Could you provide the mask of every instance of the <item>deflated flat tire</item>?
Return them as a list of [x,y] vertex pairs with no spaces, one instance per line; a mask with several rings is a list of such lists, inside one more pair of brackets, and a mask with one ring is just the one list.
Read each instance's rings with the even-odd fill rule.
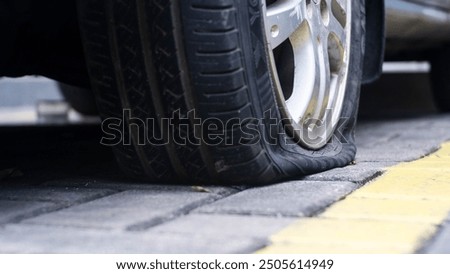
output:
[[355,155],[354,134],[358,105],[364,47],[365,9],[363,0],[215,0],[142,0],[122,1],[91,0],[80,1],[79,14],[89,70],[106,137],[101,142],[112,146],[124,171],[131,176],[152,181],[188,181],[206,183],[234,184],[238,183],[267,184],[347,165],[353,161]]

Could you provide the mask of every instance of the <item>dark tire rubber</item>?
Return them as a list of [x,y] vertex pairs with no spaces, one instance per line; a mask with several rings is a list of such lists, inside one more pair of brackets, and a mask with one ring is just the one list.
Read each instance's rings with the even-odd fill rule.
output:
[[431,61],[431,79],[433,92],[436,105],[440,111],[445,112],[450,112],[450,83],[449,79],[450,75],[450,47],[447,47],[434,56]]
[[[158,121],[141,127],[132,126],[130,130],[124,130],[121,137],[132,141],[127,145],[122,142],[113,146],[119,162],[128,174],[151,181],[179,181],[218,184],[267,184],[347,165],[355,158],[354,131],[356,120],[362,71],[365,30],[365,13],[364,0],[353,0],[352,36],[349,78],[341,120],[333,138],[321,150],[309,150],[299,145],[287,134],[278,109],[269,68],[269,56],[265,41],[260,0],[132,0],[128,1],[108,0],[80,1],[79,12],[87,61],[101,116],[106,121],[110,118],[122,119],[125,127],[138,123],[133,119]],[[147,138],[146,144],[141,144],[141,130],[156,139]],[[123,115],[123,109],[129,110],[129,115]]]

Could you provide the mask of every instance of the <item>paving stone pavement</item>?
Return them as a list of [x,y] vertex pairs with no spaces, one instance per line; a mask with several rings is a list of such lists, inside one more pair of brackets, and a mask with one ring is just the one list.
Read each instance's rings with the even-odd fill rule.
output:
[[[357,131],[358,155],[354,165],[300,178],[293,181],[257,188],[213,186],[167,185],[151,185],[131,181],[120,174],[110,151],[98,145],[98,130],[93,127],[46,129],[29,128],[18,130],[8,130],[0,129],[2,144],[10,144],[3,149],[0,170],[16,170],[0,177],[0,253],[247,253],[256,251],[269,243],[269,236],[297,220],[317,215],[329,206],[383,173],[385,168],[402,162],[415,160],[433,152],[445,141],[450,140],[450,115],[434,115],[410,118],[369,121],[361,121]],[[428,253],[449,253],[450,225],[449,220],[441,230],[421,251]]]

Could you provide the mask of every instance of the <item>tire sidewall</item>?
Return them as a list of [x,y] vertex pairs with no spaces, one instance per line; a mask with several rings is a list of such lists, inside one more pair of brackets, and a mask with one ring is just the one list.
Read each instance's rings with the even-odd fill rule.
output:
[[[260,16],[257,23],[250,24],[251,40],[254,52],[253,61],[257,77],[255,79],[259,86],[253,102],[259,102],[259,115],[263,120],[260,130],[265,148],[276,168],[280,173],[278,180],[295,176],[320,172],[332,168],[346,166],[355,159],[356,151],[354,131],[356,124],[359,101],[365,43],[365,0],[353,0],[352,28],[349,67],[347,86],[342,108],[341,117],[331,140],[322,148],[318,150],[307,149],[301,146],[288,135],[282,122],[282,118],[276,98],[274,87],[273,74],[271,76],[269,50],[266,40],[261,4],[258,8]],[[249,21],[255,21],[255,13],[253,5],[256,1],[251,0],[249,4]],[[264,47],[265,55],[261,58],[257,53],[259,47]],[[266,74],[258,73],[261,69],[261,62],[265,65]],[[264,98],[268,98],[268,91],[271,95],[270,103]],[[265,81],[270,81],[270,87],[264,86]],[[275,118],[277,127],[272,126]],[[274,144],[273,136],[277,136]],[[268,112],[271,116],[267,117]]]

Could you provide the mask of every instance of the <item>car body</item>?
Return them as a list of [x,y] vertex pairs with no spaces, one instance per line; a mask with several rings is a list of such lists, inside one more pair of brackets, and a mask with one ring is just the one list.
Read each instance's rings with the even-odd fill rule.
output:
[[450,0],[386,0],[386,22],[387,22],[385,59],[389,61],[424,61],[430,63],[430,81],[434,97],[435,104],[440,111],[446,112],[450,111],[450,85],[448,81],[450,74]]
[[450,0],[386,0],[386,21],[387,25],[386,34],[386,53],[388,58],[403,59],[425,58],[423,53],[432,49],[437,49],[446,46],[450,41]]

